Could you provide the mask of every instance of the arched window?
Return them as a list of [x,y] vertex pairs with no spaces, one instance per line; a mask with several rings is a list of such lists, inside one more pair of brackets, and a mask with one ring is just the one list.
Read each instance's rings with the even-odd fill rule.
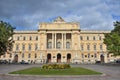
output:
[[52,47],[52,42],[48,42],[48,46],[47,44],[48,49],[51,49]]
[[9,58],[12,58],[12,54],[10,52]]
[[61,47],[61,43],[59,42],[57,42],[57,49],[60,49]]
[[100,50],[103,50],[103,46],[101,44],[100,46]]
[[70,42],[66,42],[66,49],[70,49]]

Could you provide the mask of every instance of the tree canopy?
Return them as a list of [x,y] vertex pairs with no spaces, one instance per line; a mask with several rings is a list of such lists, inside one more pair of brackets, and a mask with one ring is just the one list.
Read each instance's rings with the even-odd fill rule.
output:
[[6,53],[6,52],[11,50],[13,41],[12,38],[12,37],[14,33],[15,32],[13,32],[15,28],[13,28],[10,24],[6,22],[0,21],[0,55],[2,55]]
[[113,53],[114,56],[116,56],[120,55],[120,22],[116,21],[115,23],[114,21],[114,26],[115,26],[113,30],[112,29],[111,33],[109,33],[105,34],[105,37],[104,42],[106,45],[109,53]]

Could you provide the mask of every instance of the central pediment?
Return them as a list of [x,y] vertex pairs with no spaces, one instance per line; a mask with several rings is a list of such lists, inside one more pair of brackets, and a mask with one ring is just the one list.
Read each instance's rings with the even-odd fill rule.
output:
[[71,29],[69,30],[75,29],[79,29],[79,23],[77,22],[65,22],[65,20],[63,18],[59,17],[58,16],[55,20],[54,19],[52,23],[40,23],[39,28],[40,29],[54,30],[59,30],[61,29],[64,30],[62,29],[67,30]]

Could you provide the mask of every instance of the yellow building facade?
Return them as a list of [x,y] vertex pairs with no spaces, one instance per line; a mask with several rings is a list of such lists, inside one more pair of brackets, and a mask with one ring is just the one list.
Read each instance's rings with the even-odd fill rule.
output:
[[110,31],[85,31],[80,29],[79,23],[75,22],[65,22],[61,17],[57,17],[53,22],[49,23],[40,23],[39,25],[39,29],[36,31],[15,31],[15,33],[13,36],[14,43],[13,45],[13,49],[10,54],[6,54],[0,57],[1,60],[6,60],[12,62],[10,61],[20,62],[24,60],[25,61],[31,63],[94,63],[97,61],[105,62],[106,63],[114,60],[114,59],[111,54],[110,56],[107,52],[106,46],[103,42],[105,32],[106,33],[110,33]]

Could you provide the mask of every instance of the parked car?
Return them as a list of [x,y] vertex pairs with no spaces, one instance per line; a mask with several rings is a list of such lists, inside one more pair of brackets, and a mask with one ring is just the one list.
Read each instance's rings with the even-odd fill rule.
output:
[[115,63],[120,63],[120,59],[119,59],[115,61],[117,62]]
[[21,64],[29,64],[29,63],[24,61],[23,59],[20,63]]
[[97,61],[94,63],[99,64],[101,63],[101,61]]
[[9,62],[6,60],[0,60],[0,64],[7,64]]

